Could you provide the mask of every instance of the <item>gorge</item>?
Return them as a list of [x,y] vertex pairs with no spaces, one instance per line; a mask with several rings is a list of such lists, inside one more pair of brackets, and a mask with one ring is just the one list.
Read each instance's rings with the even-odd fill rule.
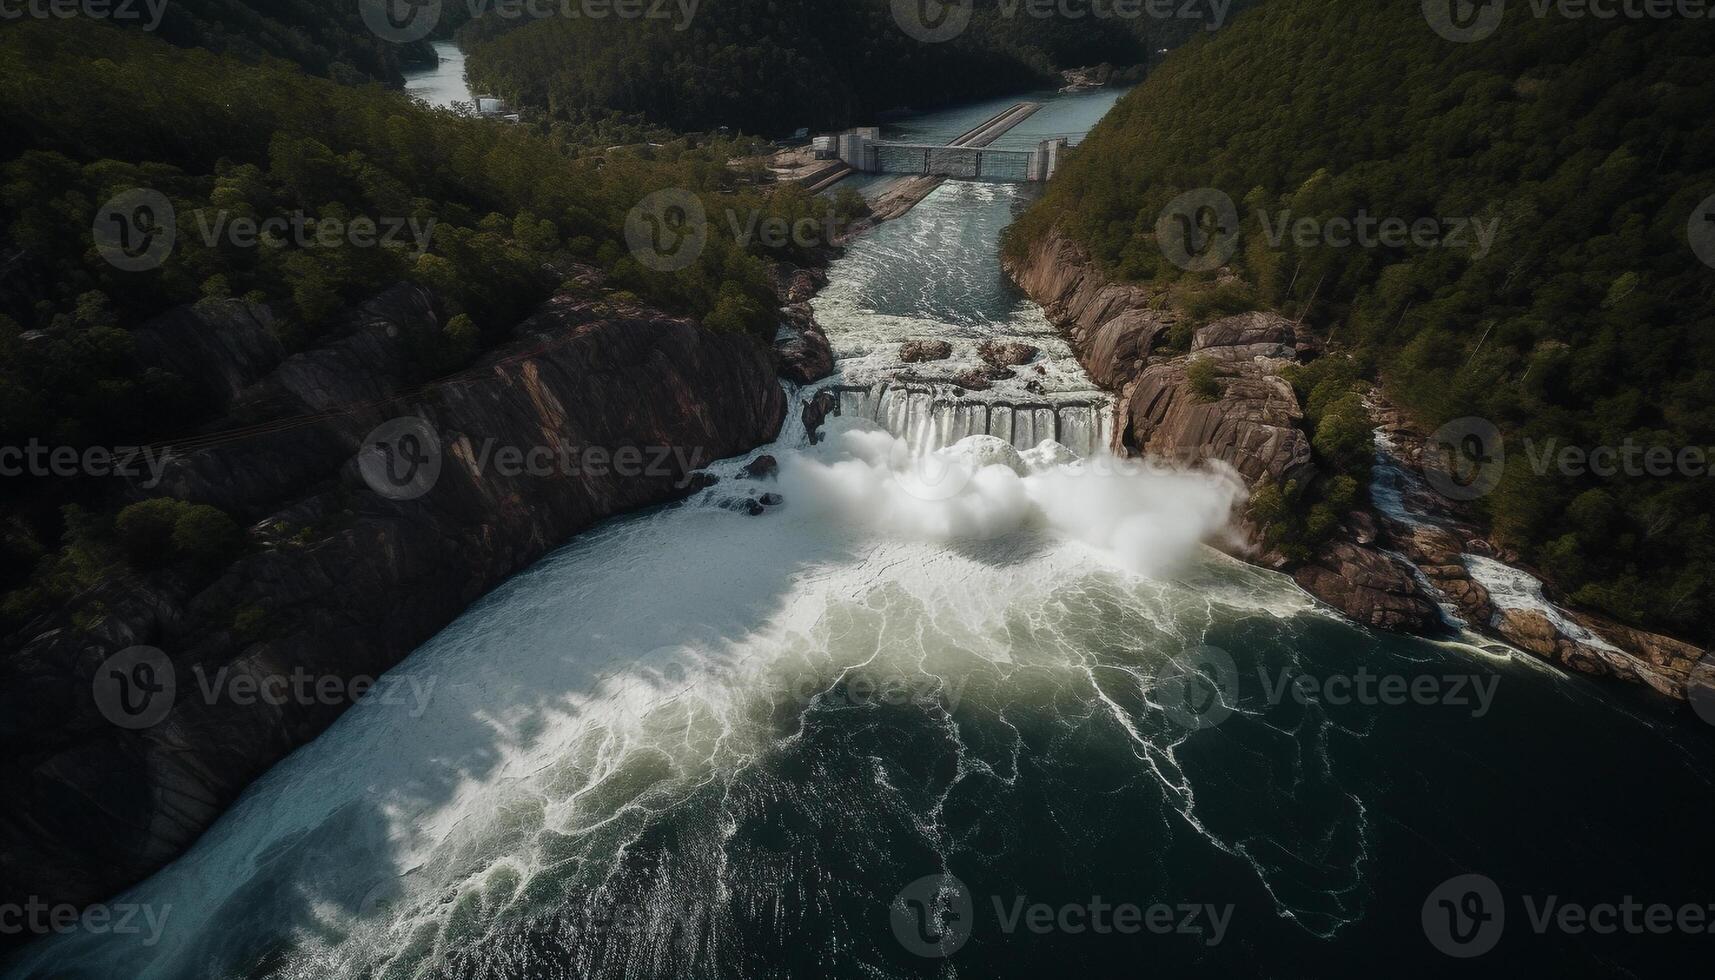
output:
[[[271,657],[402,677],[430,696],[304,719],[204,705],[149,737],[110,735],[176,764],[196,737],[232,741],[222,710],[294,752],[270,767],[216,820],[203,764],[169,782],[204,803],[144,854],[159,862],[209,824],[187,852],[114,900],[166,911],[156,934],[51,936],[6,963],[9,977],[270,977],[942,975],[1135,971],[1142,941],[1152,970],[1266,975],[1291,962],[1352,975],[1425,947],[1418,907],[1448,877],[1478,868],[1518,893],[1618,897],[1650,867],[1656,902],[1696,900],[1712,852],[1700,813],[1715,796],[1710,727],[1628,687],[1600,687],[1515,649],[1454,630],[1408,566],[1357,539],[1297,580],[1201,548],[1206,539],[1242,554],[1255,544],[1227,530],[1251,481],[1313,466],[1293,389],[1272,370],[1307,346],[1289,319],[1249,312],[1197,325],[1190,347],[1228,366],[1221,398],[1201,403],[1184,390],[1186,368],[1155,349],[1169,329],[1140,292],[1102,280],[1063,255],[1002,267],[1000,235],[1033,193],[1017,184],[947,183],[907,214],[852,242],[825,274],[782,277],[787,313],[773,364],[754,345],[620,299],[559,294],[454,384],[406,393],[328,433],[285,434],[267,458],[338,467],[363,502],[336,571],[310,550],[261,556],[227,587],[303,598],[287,619],[342,646],[264,647]],[[682,471],[642,482],[504,480],[469,464],[484,435],[530,445],[572,429],[583,443],[699,447],[715,481],[679,501]],[[347,342],[275,363],[264,349],[239,361],[241,387],[319,407],[340,394],[341,364],[384,364],[405,318],[431,315],[432,301],[403,290],[371,303]],[[1018,895],[1034,901],[1194,902],[1226,910],[1220,933],[1015,935],[1002,909]],[[396,409],[430,418],[448,450],[439,483],[421,499],[368,495],[351,459],[364,432]],[[967,930],[913,940],[896,913],[922,883],[968,901]],[[1588,939],[1549,933],[1493,953],[1485,968],[1582,969]],[[1679,962],[1698,938],[1620,936],[1601,955],[1642,970]],[[1114,93],[1043,98],[1042,125],[1091,125]],[[261,349],[234,307],[211,356]],[[114,624],[145,640],[196,624],[155,623],[160,602]],[[970,108],[901,122],[902,128],[954,127]],[[1108,444],[1159,457],[1150,463],[1104,464]],[[210,465],[193,455],[168,476],[189,485]],[[254,483],[273,493],[298,477],[264,468]],[[374,632],[328,628],[329,608]],[[488,534],[450,534],[462,515]],[[454,575],[480,557],[485,578]]]

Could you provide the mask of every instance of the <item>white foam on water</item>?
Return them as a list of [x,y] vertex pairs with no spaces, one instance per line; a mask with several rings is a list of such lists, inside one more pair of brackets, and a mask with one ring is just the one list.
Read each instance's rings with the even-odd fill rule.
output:
[[[668,811],[708,781],[727,778],[769,747],[768,738],[745,714],[781,664],[822,656],[833,674],[879,656],[861,637],[833,626],[853,602],[880,610],[932,608],[937,630],[957,639],[911,646],[918,627],[884,649],[914,669],[954,677],[971,656],[1004,666],[1020,651],[1006,639],[1009,619],[1087,581],[1118,591],[1143,615],[1190,643],[1207,625],[1213,603],[1286,617],[1311,610],[1289,581],[1232,565],[1198,546],[1198,535],[1217,532],[1240,494],[1227,476],[1162,469],[1107,474],[1051,445],[1024,456],[998,440],[975,439],[937,458],[969,476],[969,486],[950,498],[924,499],[893,468],[897,439],[873,429],[838,427],[827,445],[781,460],[786,505],[758,519],[710,506],[687,506],[609,522],[500,587],[392,671],[432,693],[420,714],[402,705],[360,705],[267,774],[183,857],[121,899],[172,910],[160,945],[144,947],[125,937],[65,936],[33,947],[23,965],[75,976],[173,977],[209,973],[287,941],[282,977],[375,976],[481,936],[498,910],[528,908],[538,889],[569,874],[567,856],[588,864],[583,889],[598,888],[648,814]],[[1044,670],[1087,672],[1083,639],[1051,628]],[[667,776],[627,786],[656,757]],[[1142,577],[1176,570],[1198,583]]]
[[1098,549],[1120,567],[1151,576],[1165,573],[1190,556],[1200,543],[1224,531],[1246,493],[1241,479],[1229,470],[1188,471],[1145,462],[1110,459],[1077,460],[1067,448],[1046,440],[1026,456],[994,436],[974,436],[934,453],[916,454],[906,442],[885,431],[844,419],[831,423],[829,438],[814,450],[784,460],[780,479],[789,499],[830,520],[857,524],[916,541],[949,542],[968,537],[988,538],[1037,524]]

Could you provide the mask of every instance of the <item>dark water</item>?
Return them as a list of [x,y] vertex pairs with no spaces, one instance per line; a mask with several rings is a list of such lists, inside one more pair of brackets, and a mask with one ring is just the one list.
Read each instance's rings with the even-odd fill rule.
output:
[[[787,507],[758,520],[703,502],[615,520],[563,548],[483,600],[391,674],[429,697],[359,707],[266,776],[190,853],[122,899],[168,913],[158,937],[73,935],[35,946],[9,966],[16,977],[877,977],[1542,975],[1659,977],[1703,968],[1715,935],[1535,932],[1526,903],[1715,903],[1713,730],[1692,714],[1559,672],[1499,647],[1376,635],[1320,612],[1290,581],[1204,552],[1177,554],[1146,576],[1118,558],[1166,549],[1170,528],[1124,525],[1106,543],[1022,521],[968,537],[902,533],[898,515],[845,514],[789,481]],[[1499,890],[1505,917],[1493,949],[1473,959],[1452,959],[1433,942],[1453,919],[1430,895],[1458,875],[1483,875]],[[867,315],[936,322],[946,289],[888,288],[845,307],[848,352]],[[848,273],[907,283],[919,260],[898,236],[854,251]],[[992,314],[946,319],[950,335],[1027,316],[1001,291]],[[1349,685],[1381,680],[1417,697],[1352,698]],[[1181,483],[1141,480],[1135,494],[1197,493]],[[1456,892],[1451,907],[1493,916]],[[796,466],[796,444],[771,448]]]

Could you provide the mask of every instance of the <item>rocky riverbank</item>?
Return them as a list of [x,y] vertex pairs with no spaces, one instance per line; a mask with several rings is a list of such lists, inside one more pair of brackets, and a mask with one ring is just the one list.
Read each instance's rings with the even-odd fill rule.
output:
[[[1318,356],[1317,341],[1285,318],[1265,312],[1223,318],[1192,330],[1189,354],[1163,350],[1179,316],[1143,287],[1110,282],[1077,245],[1056,234],[1035,242],[1023,258],[1006,260],[1007,271],[1065,333],[1090,377],[1115,394],[1114,452],[1161,455],[1194,464],[1217,460],[1236,469],[1251,486],[1317,478],[1299,399],[1280,373],[1287,365]],[[1475,527],[1448,514],[1413,518],[1408,510],[1385,514],[1368,507],[1345,515],[1335,536],[1307,561],[1291,562],[1261,547],[1255,527],[1245,527],[1250,546],[1233,549],[1240,557],[1289,573],[1303,588],[1355,621],[1380,628],[1432,634],[1463,624],[1578,672],[1641,683],[1669,697],[1684,698],[1702,651],[1678,641],[1560,608],[1542,597],[1541,583],[1497,554]],[[1420,463],[1421,441],[1395,413],[1379,412],[1384,451],[1400,452],[1407,470]],[[1218,396],[1198,391],[1187,369],[1195,359],[1213,360]],[[1405,507],[1430,508],[1419,480]]]
[[[405,381],[412,337],[437,334],[446,314],[433,294],[401,283],[349,312],[324,345],[286,357],[268,330],[269,309],[235,300],[183,308],[137,329],[141,351],[217,396],[226,416],[169,458],[158,486],[125,492],[216,505],[248,527],[247,553],[208,581],[175,569],[113,577],[9,640],[0,671],[6,744],[0,786],[10,803],[0,821],[0,901],[87,904],[118,892],[179,855],[258,775],[331,724],[352,702],[353,685],[382,674],[500,582],[606,516],[683,497],[702,484],[694,470],[774,439],[788,407],[777,373],[805,380],[832,366],[825,342],[803,303],[815,282],[790,273],[782,278],[785,325],[774,349],[589,288],[554,296],[515,328],[512,339],[453,377],[415,388]],[[393,487],[375,480],[378,426],[409,417],[421,420],[412,468],[439,474]],[[148,682],[145,715],[118,719],[100,702],[111,677]],[[116,652],[139,646],[160,650],[148,676],[107,670]],[[124,692],[129,712],[140,688]]]

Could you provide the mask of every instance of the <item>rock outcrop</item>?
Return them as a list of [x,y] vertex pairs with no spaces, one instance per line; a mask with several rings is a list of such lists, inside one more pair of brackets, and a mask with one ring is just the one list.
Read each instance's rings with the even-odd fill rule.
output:
[[1309,562],[1296,567],[1291,574],[1301,587],[1332,605],[1354,621],[1371,627],[1399,631],[1422,632],[1440,621],[1438,606],[1425,596],[1408,567],[1382,552],[1347,541],[1335,540],[1327,545]]
[[[1292,322],[1272,313],[1248,313],[1219,319],[1192,331],[1189,354],[1169,355],[1161,351],[1178,319],[1142,287],[1110,282],[1078,246],[1055,233],[1036,242],[1022,259],[1007,259],[1006,270],[1068,337],[1084,369],[1099,385],[1115,393],[1115,451],[1172,458],[1189,465],[1218,461],[1236,469],[1250,485],[1312,479],[1317,474],[1300,404],[1280,372],[1297,358],[1302,343]],[[1355,621],[1381,628],[1427,633],[1441,627],[1440,610],[1405,562],[1355,536],[1326,546],[1313,560],[1296,565],[1254,549],[1246,556],[1292,572],[1301,586]],[[1219,397],[1209,398],[1190,381],[1190,366],[1199,359],[1213,362]]]
[[807,302],[799,302],[782,307],[782,322],[772,348],[776,366],[780,375],[800,385],[806,385],[830,376],[834,369],[834,359],[830,343]]
[[949,342],[941,340],[911,340],[900,344],[899,359],[905,363],[921,363],[948,359],[952,353],[952,348]]
[[[89,903],[119,892],[183,851],[255,777],[329,725],[349,704],[342,700],[287,698],[279,703],[206,695],[202,679],[219,676],[332,678],[340,689],[388,670],[477,598],[580,530],[618,512],[676,499],[699,485],[689,471],[775,438],[787,406],[768,351],[755,341],[642,307],[560,295],[516,328],[514,339],[456,376],[423,386],[409,380],[409,339],[445,322],[433,295],[401,284],[354,311],[323,346],[284,358],[266,333],[266,310],[236,302],[177,311],[139,330],[143,355],[197,379],[231,413],[170,463],[157,494],[213,503],[251,524],[251,551],[210,580],[193,581],[176,572],[114,578],[8,641],[0,667],[0,712],[8,749],[0,763],[0,902]],[[158,648],[171,666],[164,716],[146,727],[120,727],[92,698],[109,657],[134,644]],[[421,420],[407,460],[422,475],[438,460],[437,478],[376,484],[377,426],[406,416]]]

